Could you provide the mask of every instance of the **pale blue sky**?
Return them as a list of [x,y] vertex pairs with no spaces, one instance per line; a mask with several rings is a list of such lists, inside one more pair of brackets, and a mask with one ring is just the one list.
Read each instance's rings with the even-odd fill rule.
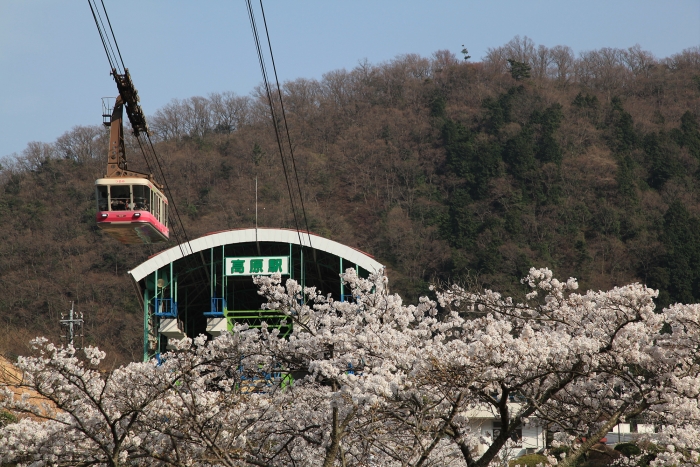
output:
[[[410,0],[296,1],[266,0],[265,8],[280,79],[320,78],[324,72],[340,68],[351,69],[364,59],[376,64],[410,52],[429,57],[435,50],[448,49],[457,54],[465,43],[475,62],[490,48],[503,45],[516,35],[528,36],[537,44],[570,46],[577,52],[604,47],[629,47],[637,43],[662,58],[700,44],[700,0],[558,0],[424,1]],[[108,63],[86,1],[44,0],[0,0],[0,157],[23,150],[29,141],[51,141],[76,125],[100,124],[101,120],[101,97],[116,95],[116,87],[109,74]],[[247,95],[261,80],[244,2],[203,0],[104,0],[125,62],[131,72],[147,116],[173,99],[226,91]]]

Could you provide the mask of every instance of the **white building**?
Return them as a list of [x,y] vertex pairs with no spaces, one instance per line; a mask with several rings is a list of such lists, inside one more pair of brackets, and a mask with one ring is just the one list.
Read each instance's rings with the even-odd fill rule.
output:
[[[491,440],[498,436],[501,426],[500,418],[495,413],[492,408],[484,406],[483,408],[476,408],[469,411],[465,414],[469,420],[470,431],[480,435],[481,442],[478,448],[479,454],[483,454],[488,448]],[[528,424],[517,429],[516,435],[513,440],[516,445],[506,453],[508,458],[516,458],[526,454],[540,451],[546,447],[546,430],[536,419],[532,418]],[[513,403],[508,405],[511,412],[517,412],[520,408],[518,403]]]

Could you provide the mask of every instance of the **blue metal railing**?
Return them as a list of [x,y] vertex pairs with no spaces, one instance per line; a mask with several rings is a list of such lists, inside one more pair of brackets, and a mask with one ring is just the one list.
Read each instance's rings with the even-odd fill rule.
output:
[[171,318],[176,318],[178,313],[177,312],[177,303],[170,298],[165,299],[163,298],[155,298],[154,307],[155,305],[155,311],[154,316],[158,317]]
[[224,317],[224,310],[226,310],[227,304],[226,300],[223,298],[211,298],[211,307],[209,312],[202,313],[204,316],[211,317]]

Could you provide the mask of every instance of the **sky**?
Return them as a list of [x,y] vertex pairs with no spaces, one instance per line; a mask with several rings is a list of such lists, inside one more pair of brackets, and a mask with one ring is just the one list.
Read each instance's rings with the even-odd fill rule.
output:
[[[334,0],[264,0],[265,12],[280,82],[302,78],[320,79],[326,72],[342,68],[351,69],[364,60],[377,64],[411,52],[427,57],[436,51],[447,49],[458,55],[464,44],[476,62],[492,47],[502,46],[518,34],[545,46],[568,45],[577,53],[603,47],[627,48],[637,44],[661,58],[700,44],[700,0],[498,0],[480,1],[460,0]],[[116,95],[116,87],[87,1],[45,0],[0,0],[0,157],[21,152],[30,141],[51,142],[74,126],[101,124],[101,98]],[[125,65],[129,69],[147,117],[172,100],[228,91],[247,96],[262,80],[244,1],[195,0],[104,0]]]

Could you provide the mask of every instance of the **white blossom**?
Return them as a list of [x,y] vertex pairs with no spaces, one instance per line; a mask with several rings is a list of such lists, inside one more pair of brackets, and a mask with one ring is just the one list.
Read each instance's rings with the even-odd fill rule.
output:
[[[559,464],[569,465],[619,421],[642,414],[662,429],[653,441],[664,446],[651,465],[690,465],[697,460],[700,383],[700,305],[675,305],[659,313],[654,306],[655,291],[635,283],[608,291],[578,293],[576,280],[559,281],[549,269],[532,269],[522,283],[532,290],[524,304],[489,290],[474,294],[458,286],[432,288],[437,300],[421,298],[416,305],[405,305],[399,296],[388,293],[386,278],[380,273],[363,280],[351,269],[342,275],[355,300],[343,303],[288,279],[283,286],[279,275],[254,278],[269,308],[285,313],[293,331],[285,338],[271,324],[254,330],[242,324],[210,341],[204,336],[178,341],[175,350],[165,355],[162,364],[134,363],[105,373],[97,368],[105,353],[90,347],[81,356],[72,348],[57,347],[44,339],[34,340],[35,355],[17,360],[24,380],[0,394],[5,409],[30,415],[0,431],[0,462],[40,465],[171,465],[175,466],[244,465],[402,465],[486,465],[504,460],[514,448],[511,438],[518,426],[546,424],[557,431],[554,446],[568,446],[570,455]],[[491,412],[503,427],[496,437],[473,428],[471,416],[478,410]]]

